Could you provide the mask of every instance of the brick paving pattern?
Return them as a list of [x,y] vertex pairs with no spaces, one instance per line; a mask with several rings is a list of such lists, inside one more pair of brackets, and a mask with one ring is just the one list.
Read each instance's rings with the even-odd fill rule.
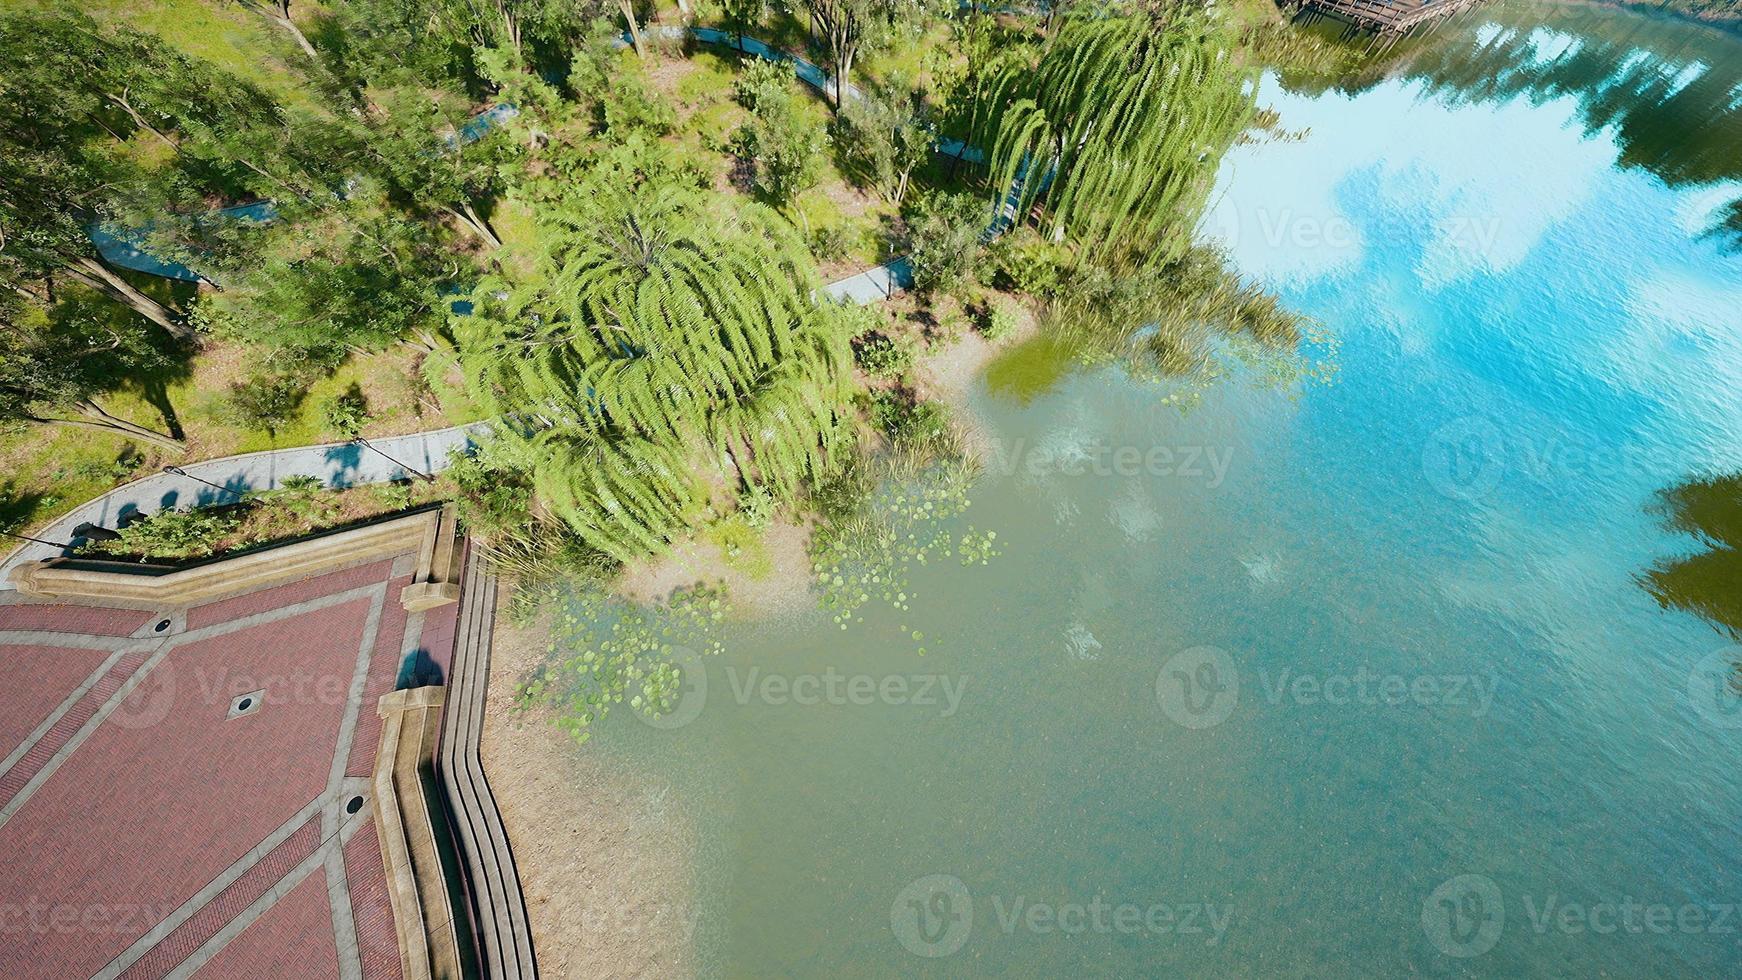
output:
[[79,687],[110,655],[110,651],[0,644],[0,660],[10,663],[28,663],[30,670],[8,672],[4,701],[5,710],[0,712],[0,760],[9,755]]
[[359,951],[365,976],[400,978],[401,964],[396,931],[375,827],[372,823],[354,837],[344,848],[344,859],[356,925]]
[[[393,690],[399,670],[407,613],[399,602],[390,602],[384,607],[369,665],[363,701],[364,706],[375,706],[381,696]],[[382,720],[375,710],[359,712],[345,775],[361,777],[372,773],[375,757],[378,752]],[[411,576],[406,576],[389,583],[388,595],[397,595],[404,586],[410,584]]]
[[115,695],[126,681],[148,659],[149,651],[141,649],[129,652],[104,674],[98,682],[49,728],[0,779],[0,806],[10,803],[85,726],[105,702]]
[[385,580],[392,562],[376,562],[314,577],[293,583],[220,600],[190,609],[187,616],[189,629],[198,629],[216,623],[227,622]]
[[281,843],[151,949],[120,975],[123,980],[157,980],[186,960],[228,923],[243,912],[303,860],[313,854],[321,842],[319,817],[309,820],[295,833]]
[[96,636],[128,637],[153,620],[154,614],[140,611],[48,603],[17,603],[0,605],[0,630],[42,631],[51,630]]
[[196,980],[266,980],[270,978],[295,978],[299,980],[338,980],[339,972],[336,944],[331,928],[331,915],[325,873],[318,871],[308,877],[195,973]]
[[[370,980],[401,974],[397,942],[371,809],[347,818],[338,804],[356,793],[355,779],[372,773],[381,733],[375,700],[396,686],[405,649],[422,649],[444,670],[451,657],[454,605],[408,617],[398,598],[407,577],[390,580],[392,562],[380,561],[189,609],[187,630],[148,631],[162,614],[32,602],[0,605],[0,629],[42,633],[42,641],[0,643],[0,653],[16,680],[0,688],[0,761],[15,753],[0,782],[0,978],[81,978],[112,967],[128,978],[155,980],[178,968],[206,977],[336,977],[350,964]],[[332,883],[348,900],[353,921],[336,936],[327,878],[343,862],[344,880]],[[331,855],[293,887],[284,876],[323,852]],[[43,732],[43,723],[95,676],[97,681]],[[231,715],[238,696],[250,696],[249,709]],[[373,625],[374,641],[360,664],[361,646]],[[359,669],[364,672],[360,697],[350,697]],[[245,618],[271,611],[270,622],[248,623]],[[339,938],[355,928],[355,945]]]

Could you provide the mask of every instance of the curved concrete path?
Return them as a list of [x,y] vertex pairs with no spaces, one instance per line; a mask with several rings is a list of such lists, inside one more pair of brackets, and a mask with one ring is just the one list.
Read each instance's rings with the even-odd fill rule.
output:
[[[169,508],[185,509],[201,505],[232,502],[246,492],[280,488],[287,477],[312,475],[333,489],[408,478],[407,466],[430,474],[446,468],[455,449],[470,449],[489,424],[479,423],[369,440],[378,452],[357,444],[345,443],[285,448],[213,459],[181,466],[188,476],[160,472],[116,488],[76,508],[30,536],[58,542],[73,542],[73,529],[86,522],[112,528],[124,520]],[[64,549],[26,542],[0,563],[0,590],[11,590],[10,571],[23,562],[46,559],[64,554]]]

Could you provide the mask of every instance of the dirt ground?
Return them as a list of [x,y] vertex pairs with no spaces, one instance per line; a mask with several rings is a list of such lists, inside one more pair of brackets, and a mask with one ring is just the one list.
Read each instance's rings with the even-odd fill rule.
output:
[[916,359],[914,372],[916,392],[921,399],[934,401],[947,405],[968,454],[988,460],[993,449],[988,428],[970,407],[969,398],[976,380],[1000,354],[1020,344],[1038,332],[1038,319],[1029,307],[1008,297],[1001,297],[1001,302],[1017,314],[1017,326],[1011,333],[994,344],[976,330],[966,330],[957,342],[924,350]]
[[669,554],[627,566],[612,586],[621,597],[643,604],[656,604],[668,599],[675,589],[700,584],[724,586],[735,616],[760,619],[793,612],[815,605],[810,592],[811,565],[807,551],[810,526],[777,521],[760,532],[760,547],[763,553],[752,570],[743,562],[729,562],[715,542],[698,538],[676,545]]
[[681,978],[695,975],[693,871],[697,836],[692,816],[669,804],[658,787],[645,785],[610,767],[602,754],[577,744],[540,712],[511,713],[513,692],[528,669],[545,657],[548,622],[517,630],[499,617],[492,656],[491,679],[481,754],[510,838],[527,903],[541,976],[548,978]]

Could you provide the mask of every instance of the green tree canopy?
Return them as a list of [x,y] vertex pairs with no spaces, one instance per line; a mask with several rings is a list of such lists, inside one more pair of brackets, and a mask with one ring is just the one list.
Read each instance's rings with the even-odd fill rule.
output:
[[12,14],[0,18],[0,44],[9,56],[0,87],[0,279],[15,290],[39,289],[55,275],[77,280],[126,305],[184,340],[193,330],[161,302],[145,294],[105,263],[87,236],[90,225],[108,223],[149,228],[153,253],[179,259],[203,272],[220,263],[229,230],[207,219],[211,199],[274,199],[282,215],[329,208],[340,199],[351,153],[341,128],[329,120],[284,111],[260,90],[203,62],[181,55],[153,36],[99,25],[82,13]]
[[501,241],[477,207],[500,187],[504,168],[514,157],[516,149],[503,130],[495,129],[470,142],[462,138],[460,131],[469,118],[464,105],[439,96],[412,90],[400,90],[384,100],[380,110],[358,134],[366,142],[374,170],[389,183],[396,195],[421,211],[446,214],[491,247],[500,247]]
[[215,334],[241,340],[272,357],[281,350],[296,360],[331,366],[352,351],[377,350],[410,333],[432,329],[440,321],[435,312],[441,301],[434,286],[441,272],[439,254],[425,229],[392,210],[353,200],[345,216],[332,216],[323,221],[275,222],[244,231],[251,239],[236,251],[248,254],[250,261],[227,265],[220,274],[223,288],[201,296],[195,317]]
[[832,472],[846,443],[851,355],[839,313],[818,299],[820,283],[791,226],[763,207],[751,205],[723,214],[700,192],[670,180],[626,185],[595,180],[551,208],[544,233],[548,250],[534,276],[489,278],[473,293],[474,311],[454,322],[461,366],[474,397],[506,421],[497,458],[513,458],[527,471],[541,507],[570,526],[588,546],[622,560],[659,550],[694,519],[711,474],[735,473],[738,482],[792,501],[805,483]]
[[1191,246],[1193,222],[1211,188],[1222,155],[1247,124],[1254,105],[1253,73],[1236,58],[1234,37],[1217,11],[1164,1],[1137,8],[1072,8],[1046,43],[1036,64],[1006,64],[990,90],[980,140],[991,147],[995,188],[1019,183],[1018,216],[1040,202],[1046,208],[1050,236],[1090,246],[1110,264],[1141,264],[1175,259]]
[[47,307],[13,294],[0,299],[0,423],[56,424],[121,434],[175,450],[182,446],[179,440],[107,413],[98,398],[116,384],[117,379],[166,364],[168,359],[145,332],[149,327],[87,293],[68,296]]

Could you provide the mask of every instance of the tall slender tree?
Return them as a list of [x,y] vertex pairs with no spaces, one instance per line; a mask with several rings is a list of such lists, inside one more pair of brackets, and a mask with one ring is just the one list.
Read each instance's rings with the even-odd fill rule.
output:
[[1155,0],[1132,9],[1073,8],[1062,17],[1035,64],[1005,65],[990,91],[979,137],[982,146],[991,145],[995,187],[1014,188],[1017,216],[1044,204],[1049,237],[1093,245],[1104,260],[1116,263],[1154,263],[1176,258],[1191,246],[1192,223],[1211,186],[1222,155],[1246,125],[1253,109],[1253,72],[1236,57],[1232,34],[1220,14],[1186,3]]
[[50,277],[59,276],[80,282],[139,313],[181,340],[193,334],[173,309],[140,291],[104,261],[86,233],[86,225],[114,214],[126,186],[138,184],[138,169],[127,161],[92,151],[91,147],[116,141],[131,124],[117,104],[128,100],[125,85],[118,91],[91,81],[112,82],[120,73],[118,58],[99,41],[95,24],[81,15],[11,14],[0,18],[0,49],[7,52],[6,75],[0,87],[0,283],[13,292],[45,296]]
[[828,50],[829,66],[834,75],[832,98],[837,111],[843,106],[847,93],[853,89],[850,80],[854,65],[870,31],[894,18],[901,8],[902,0],[803,0],[804,7],[809,12],[815,30]]
[[238,0],[240,6],[260,15],[279,28],[289,34],[298,46],[310,59],[319,60],[319,54],[292,17],[292,0]]
[[359,130],[359,138],[368,148],[373,170],[383,175],[401,198],[424,210],[448,215],[491,248],[501,247],[500,239],[478,208],[498,187],[504,163],[517,150],[505,131],[496,129],[469,137],[461,131],[469,119],[463,104],[419,91],[400,91],[384,101],[380,112]]

